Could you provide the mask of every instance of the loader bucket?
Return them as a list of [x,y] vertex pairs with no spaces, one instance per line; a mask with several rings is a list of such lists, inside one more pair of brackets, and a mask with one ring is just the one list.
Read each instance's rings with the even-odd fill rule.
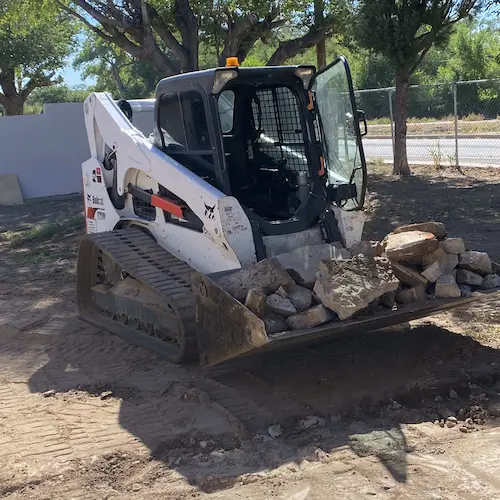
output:
[[199,326],[198,333],[198,342],[201,365],[214,365],[238,356],[272,349],[285,348],[295,344],[316,341],[322,339],[339,337],[351,334],[365,333],[400,324],[479,301],[488,301],[500,298],[500,289],[495,289],[473,293],[471,297],[447,299],[435,299],[416,302],[405,306],[400,306],[395,310],[372,313],[361,318],[330,322],[314,328],[288,331],[267,336],[263,321],[208,277],[199,273],[194,273],[192,281],[196,302],[196,318]]

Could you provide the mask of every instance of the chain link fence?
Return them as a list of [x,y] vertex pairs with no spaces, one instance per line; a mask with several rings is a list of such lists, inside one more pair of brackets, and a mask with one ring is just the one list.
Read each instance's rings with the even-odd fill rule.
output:
[[[438,168],[476,166],[500,166],[500,79],[456,82],[440,84],[410,86],[409,93],[407,143],[408,161],[412,164],[434,165]],[[366,157],[370,161],[392,162],[394,146],[394,122],[395,88],[357,90],[356,95],[358,108],[364,110],[368,121],[368,134],[363,140]]]

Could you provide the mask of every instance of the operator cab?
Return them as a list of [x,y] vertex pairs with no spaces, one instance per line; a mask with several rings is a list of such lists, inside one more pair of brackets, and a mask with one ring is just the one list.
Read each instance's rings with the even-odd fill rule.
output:
[[316,222],[325,208],[333,203],[349,210],[363,207],[366,178],[366,167],[362,149],[359,122],[360,115],[356,109],[349,70],[345,59],[341,58],[318,74],[313,66],[239,67],[237,61],[230,57],[227,67],[177,75],[163,80],[157,85],[154,140],[156,145],[177,161],[225,193],[238,199],[251,220],[257,221],[261,233],[270,235],[302,231]]

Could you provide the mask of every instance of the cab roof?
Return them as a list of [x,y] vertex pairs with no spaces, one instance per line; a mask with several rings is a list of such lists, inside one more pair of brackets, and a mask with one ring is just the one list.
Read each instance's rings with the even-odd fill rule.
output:
[[179,74],[162,79],[157,85],[156,90],[156,97],[170,92],[183,91],[202,88],[206,94],[212,94],[216,73],[221,71],[230,70],[234,70],[238,72],[238,77],[230,81],[234,83],[240,82],[255,85],[277,84],[296,79],[300,83],[300,79],[296,74],[297,69],[302,68],[313,68],[313,75],[316,71],[315,66],[309,65],[295,65],[293,66],[274,66],[252,67],[231,66],[215,68],[204,70]]

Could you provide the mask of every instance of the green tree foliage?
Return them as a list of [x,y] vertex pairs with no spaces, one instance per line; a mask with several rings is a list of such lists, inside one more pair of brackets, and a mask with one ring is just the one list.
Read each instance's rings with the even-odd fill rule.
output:
[[407,158],[406,139],[408,108],[408,94],[410,79],[432,47],[444,45],[453,31],[455,24],[472,13],[473,9],[480,6],[480,0],[362,0],[359,7],[358,18],[358,33],[361,45],[386,57],[394,67],[396,88],[395,99],[395,134],[394,175],[409,175],[410,171]]
[[43,105],[47,103],[83,102],[90,92],[87,88],[72,88],[64,84],[59,84],[57,85],[49,86],[37,88],[31,93],[26,102],[25,111],[27,113],[39,113],[43,110]]
[[53,9],[34,9],[30,2],[11,0],[4,0],[0,5],[0,103],[4,108],[7,115],[14,115],[23,114],[25,102],[30,94],[36,88],[55,84],[61,80],[56,77],[57,70],[64,66],[65,60],[72,48],[74,28],[67,16]]
[[93,77],[97,81],[93,90],[109,92],[117,98],[135,98],[150,97],[154,92],[156,84],[161,76],[148,61],[134,59],[125,51],[116,45],[106,41],[92,32],[87,31],[87,35],[74,61],[74,68],[81,69],[83,78]]
[[311,48],[321,41],[342,29],[348,19],[353,3],[349,0],[325,0],[321,20],[316,20],[311,0],[174,0],[108,0],[45,0],[54,2],[65,12],[70,14],[103,40],[117,46],[136,60],[147,61],[163,76],[198,69],[209,63],[213,65],[223,64],[227,56],[236,56],[243,62],[258,41],[273,45],[274,49],[265,63],[278,65]]

